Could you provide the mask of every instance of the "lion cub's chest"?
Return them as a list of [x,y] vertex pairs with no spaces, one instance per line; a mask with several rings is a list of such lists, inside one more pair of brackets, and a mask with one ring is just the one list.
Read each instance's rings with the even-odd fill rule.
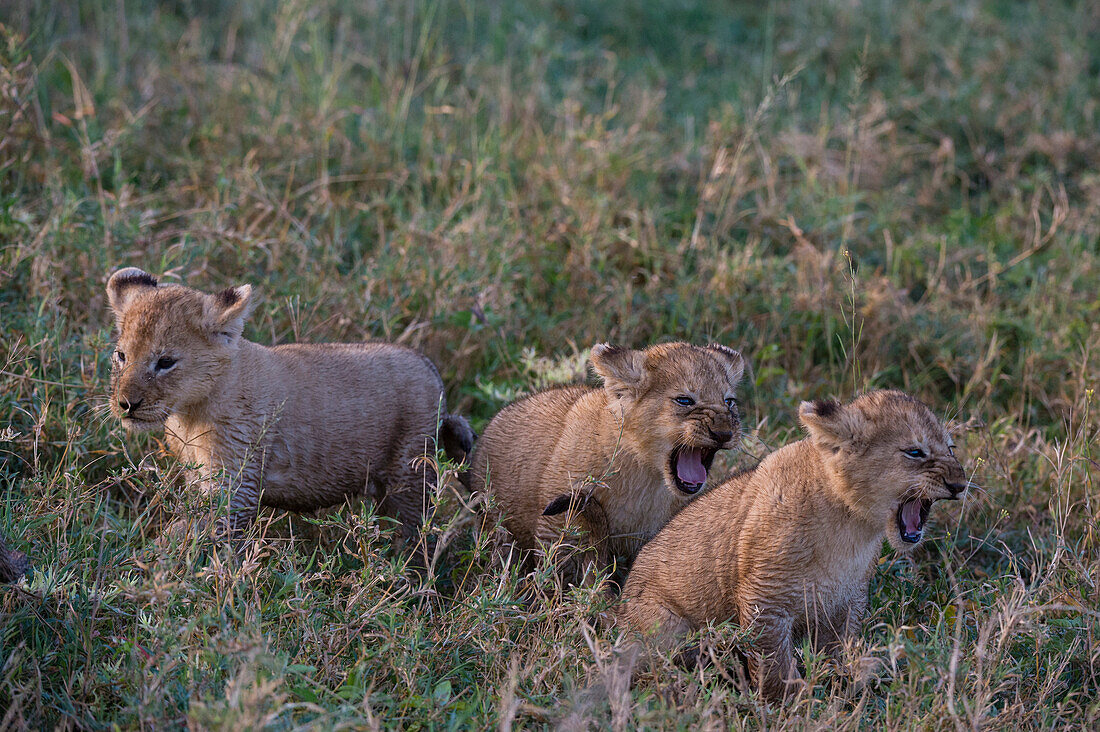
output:
[[868,582],[879,547],[876,543],[857,547],[846,547],[844,551],[825,553],[817,556],[805,569],[808,573],[803,582],[803,592],[792,598],[796,616],[802,612],[808,612],[807,627],[821,623],[832,626],[842,622],[851,609],[863,607],[868,600]]
[[634,465],[623,467],[609,480],[607,486],[596,493],[607,513],[609,538],[613,552],[633,556],[664,527],[673,516],[687,504],[689,497],[679,498],[671,494],[660,475]]
[[200,471],[205,482],[220,472],[228,473],[229,478],[258,477],[263,474],[265,483],[277,478],[284,467],[269,448],[272,441],[277,438],[278,433],[275,429],[261,430],[254,425],[257,420],[242,417],[230,423],[209,421],[184,422],[175,415],[170,415],[166,421],[166,431],[170,448],[175,455],[186,463],[201,466]]

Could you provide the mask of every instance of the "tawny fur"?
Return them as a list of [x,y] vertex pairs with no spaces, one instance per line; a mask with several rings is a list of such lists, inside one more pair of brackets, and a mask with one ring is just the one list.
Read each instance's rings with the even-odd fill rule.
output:
[[[834,654],[858,632],[868,604],[869,582],[885,536],[897,549],[909,550],[922,538],[927,510],[936,499],[957,498],[968,484],[945,429],[926,406],[899,391],[879,391],[866,394],[845,407],[831,401],[801,404],[800,417],[810,436],[770,454],[755,470],[734,477],[685,508],[640,552],[624,588],[620,617],[631,629],[655,636],[660,645],[669,646],[685,634],[710,622],[732,620],[759,633],[759,653],[748,657],[754,680],[773,699],[801,684],[793,653],[806,636],[818,650]],[[898,511],[910,498],[925,501],[919,530],[903,542]],[[908,457],[904,450],[920,450],[926,457]]]
[[20,552],[9,549],[3,536],[0,534],[0,582],[13,582],[26,573],[32,568],[26,555]]
[[424,456],[434,456],[437,429],[452,458],[459,461],[472,446],[473,434],[463,418],[446,414],[443,385],[437,370],[426,357],[408,348],[385,343],[260,345],[240,337],[251,306],[251,289],[248,284],[211,295],[178,285],[158,285],[153,277],[134,267],[115,272],[106,288],[120,331],[113,361],[111,407],[129,430],[165,428],[170,449],[183,462],[200,466],[189,477],[205,492],[229,496],[230,528],[234,538],[252,521],[260,504],[295,511],[307,511],[337,505],[352,497],[374,497],[382,514],[399,519],[403,541],[413,537],[423,517],[436,475]]
[[[571,557],[563,560],[560,569],[573,582],[590,570],[607,566],[614,555],[632,559],[642,545],[695,496],[676,486],[672,462],[675,449],[686,446],[704,450],[707,469],[714,453],[738,443],[740,424],[734,396],[745,365],[739,352],[720,346],[699,347],[674,342],[637,351],[600,344],[592,350],[591,363],[604,382],[602,389],[577,386],[550,389],[521,399],[500,411],[485,429],[472,458],[469,484],[476,489],[486,489],[494,496],[504,524],[522,549],[533,550],[558,545],[568,524],[578,532]],[[696,403],[684,407],[673,400],[677,397],[689,397]]]

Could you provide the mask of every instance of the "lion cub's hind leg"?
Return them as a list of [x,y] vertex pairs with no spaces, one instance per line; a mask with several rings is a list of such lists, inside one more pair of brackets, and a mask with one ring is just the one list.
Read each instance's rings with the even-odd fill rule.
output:
[[430,507],[437,480],[437,474],[426,443],[417,442],[414,446],[407,448],[376,476],[372,476],[372,485],[378,486],[377,507],[378,514],[398,521],[398,531],[396,545],[401,552],[411,552],[416,555],[422,555],[425,550],[422,531],[425,517]]
[[812,636],[815,650],[824,654],[833,664],[846,693],[850,696],[858,696],[866,686],[872,685],[878,681],[881,662],[873,656],[860,653],[858,645],[863,618],[866,614],[867,601],[852,603],[846,609],[838,611],[826,626],[819,627],[816,634]]

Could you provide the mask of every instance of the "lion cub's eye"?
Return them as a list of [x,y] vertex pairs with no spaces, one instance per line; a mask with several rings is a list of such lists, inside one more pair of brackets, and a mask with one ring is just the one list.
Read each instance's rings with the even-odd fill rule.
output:
[[926,453],[920,448],[915,447],[913,448],[903,449],[902,451],[907,457],[915,459],[920,459],[926,457]]
[[166,357],[162,357],[157,362],[155,366],[157,371],[164,371],[176,365],[177,359]]
[[726,405],[729,409],[733,409],[737,404],[736,399],[732,397],[728,397],[724,400]]
[[676,403],[683,406],[691,406],[695,404],[695,400],[688,396],[679,396],[672,398]]
[[115,355],[119,363],[124,363],[126,359],[124,352],[120,350],[116,350]]

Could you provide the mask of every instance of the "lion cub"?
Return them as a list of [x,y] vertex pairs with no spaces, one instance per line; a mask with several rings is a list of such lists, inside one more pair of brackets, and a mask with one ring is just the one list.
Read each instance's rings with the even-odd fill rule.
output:
[[955,499],[969,485],[946,430],[924,404],[899,391],[874,391],[844,406],[834,401],[803,402],[798,414],[810,437],[773,452],[752,471],[731,478],[677,515],[640,553],[624,588],[620,617],[632,629],[655,636],[665,646],[707,622],[731,619],[758,630],[761,655],[748,659],[753,681],[772,699],[801,684],[793,651],[806,636],[817,649],[836,654],[845,640],[856,634],[868,604],[869,582],[884,536],[899,550],[911,549],[922,539],[926,518],[935,499]]
[[112,274],[106,290],[120,330],[112,368],[111,407],[127,429],[137,431],[165,426],[171,451],[182,460],[202,466],[193,477],[207,492],[228,493],[230,533],[237,539],[263,505],[299,512],[334,506],[353,496],[370,496],[378,502],[380,513],[400,519],[402,542],[413,538],[421,521],[436,474],[423,458],[434,453],[437,430],[448,454],[457,460],[472,448],[473,433],[463,418],[446,414],[443,386],[439,373],[427,357],[407,348],[385,343],[260,345],[244,339],[241,333],[252,306],[251,286],[244,285],[209,295],[180,285],[159,285],[154,277],[138,268],[125,268]]
[[580,531],[579,555],[565,560],[560,567],[567,578],[576,581],[591,569],[607,566],[616,554],[629,558],[704,487],[715,453],[736,443],[740,425],[734,394],[745,364],[740,353],[720,345],[698,347],[683,343],[669,343],[638,351],[601,344],[592,349],[591,364],[604,382],[603,388],[576,386],[549,389],[518,400],[499,412],[485,429],[472,458],[468,484],[475,489],[485,488],[495,497],[505,525],[521,548],[531,550],[560,542],[567,524]]

